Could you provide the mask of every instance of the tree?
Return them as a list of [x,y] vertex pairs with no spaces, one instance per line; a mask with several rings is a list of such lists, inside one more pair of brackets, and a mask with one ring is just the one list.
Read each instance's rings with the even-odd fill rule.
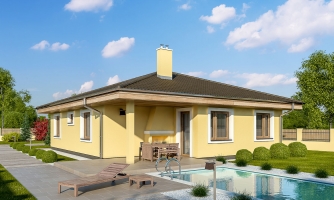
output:
[[[44,140],[45,145],[50,145],[51,144],[50,139],[50,121],[49,119],[48,121],[48,126],[46,136]],[[50,120],[50,115],[49,114],[49,118]]]
[[295,75],[298,79],[297,86],[300,90],[300,94],[301,100],[305,103],[303,106],[303,112],[307,118],[308,124],[307,128],[324,128],[328,127],[329,122],[332,117],[334,117],[334,53],[328,54],[324,51],[316,51],[310,55],[308,59],[303,61],[301,67],[296,71]]
[[[31,100],[31,96],[28,91],[24,90],[20,91],[16,91],[14,88],[15,84],[15,81],[9,71],[4,69],[0,67],[0,87],[3,88],[4,97],[4,101],[1,101],[5,109],[4,111],[0,110],[1,115],[4,114],[4,128],[20,128],[23,122],[25,113],[27,114],[30,125],[32,125],[32,122],[36,120],[37,116],[35,109],[31,106],[27,105]],[[1,119],[0,124],[1,126]]]
[[45,139],[47,135],[47,133],[49,129],[49,120],[44,117],[39,117],[35,123],[34,121],[33,131],[36,140],[40,140],[40,141]]
[[20,134],[21,140],[26,141],[26,140],[31,138],[31,128],[29,120],[27,114],[25,114],[21,129],[21,136]]

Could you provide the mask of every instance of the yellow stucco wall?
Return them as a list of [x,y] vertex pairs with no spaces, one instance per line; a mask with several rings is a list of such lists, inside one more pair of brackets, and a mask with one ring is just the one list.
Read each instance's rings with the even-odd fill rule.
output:
[[[86,142],[80,141],[80,110],[76,110],[74,113],[74,125],[67,125],[67,112],[60,113],[60,128],[61,132],[59,138],[54,137],[54,115],[51,115],[51,146],[54,147],[72,151],[99,157],[99,117],[97,117],[96,113],[91,113],[92,125],[91,142]],[[101,106],[99,109],[97,110],[102,110]]]
[[[210,157],[220,155],[235,155],[237,150],[245,148],[252,152],[257,146],[264,146],[268,148],[274,143],[279,142],[279,120],[280,110],[267,110],[274,113],[274,133],[275,131],[274,141],[254,141],[254,115],[255,109],[247,108],[231,108],[234,112],[234,142],[214,144],[208,142],[208,107],[199,105],[191,107],[192,113],[192,157]],[[177,108],[171,107],[145,107],[135,106],[134,122],[135,128],[133,143],[131,150],[134,156],[138,156],[139,150],[140,142],[148,142],[148,139],[159,141],[175,142],[179,139],[176,138],[177,126]],[[54,147],[95,156],[99,156],[99,118],[95,116],[95,112],[92,118],[92,142],[86,142],[80,141],[80,110],[74,111],[74,126],[67,125],[67,112],[61,113],[61,138],[53,138],[54,126],[53,114],[51,122],[51,145]],[[119,114],[120,107],[125,110],[125,106],[120,106],[107,105],[95,109],[103,111],[103,158],[120,157],[125,157],[129,149],[128,137],[126,129],[126,116]],[[146,131],[167,131],[174,131],[173,135],[149,135],[143,133]]]
[[281,111],[277,111],[269,110],[268,111],[274,112],[274,141],[254,141],[254,113],[255,109],[239,108],[234,108],[234,142],[213,144],[208,142],[208,107],[202,106],[193,106],[193,147],[192,156],[200,158],[201,157],[210,157],[220,155],[235,155],[238,150],[243,149],[249,149],[252,153],[255,147],[263,146],[268,148],[274,143],[279,142],[279,116],[281,113]]

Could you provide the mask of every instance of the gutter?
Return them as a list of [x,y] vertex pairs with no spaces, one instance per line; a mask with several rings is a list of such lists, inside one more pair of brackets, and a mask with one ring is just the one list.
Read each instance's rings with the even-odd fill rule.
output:
[[294,103],[292,103],[291,106],[291,110],[288,111],[280,115],[280,141],[278,142],[282,143],[283,137],[283,118],[282,118],[283,116],[288,114],[292,112],[293,110],[294,112]]
[[102,112],[97,110],[93,108],[88,106],[86,103],[86,98],[83,98],[83,101],[84,107],[90,110],[99,114],[100,120],[100,150],[99,155],[102,160],[103,157],[103,117]]

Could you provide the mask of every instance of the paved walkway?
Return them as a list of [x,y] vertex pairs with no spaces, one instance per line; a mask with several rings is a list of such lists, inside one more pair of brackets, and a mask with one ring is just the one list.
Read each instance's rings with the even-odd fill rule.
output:
[[173,199],[161,194],[163,192],[189,188],[189,186],[184,184],[169,181],[158,177],[154,177],[154,188],[149,185],[144,185],[138,190],[136,184],[129,186],[128,180],[125,179],[116,181],[116,184],[105,183],[92,186],[84,187],[79,189],[79,196],[75,198],[73,195],[73,190],[62,187],[63,192],[60,194],[57,193],[57,185],[59,181],[78,178],[78,176],[48,164],[45,164],[27,155],[10,148],[9,145],[0,145],[0,163],[25,187],[38,199],[84,199],[130,199],[128,200],[137,199],[141,200],[148,199],[163,199],[161,200]]

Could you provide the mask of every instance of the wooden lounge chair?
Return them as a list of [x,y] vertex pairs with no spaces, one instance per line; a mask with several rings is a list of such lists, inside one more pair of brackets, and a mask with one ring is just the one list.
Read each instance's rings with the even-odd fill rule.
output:
[[74,188],[74,196],[77,197],[78,195],[78,189],[81,187],[108,182],[112,182],[116,180],[125,179],[129,177],[129,175],[125,175],[121,176],[118,174],[121,172],[127,167],[129,166],[129,164],[117,163],[113,163],[107,167],[97,174],[96,175],[87,177],[70,180],[58,182],[58,193],[61,193],[61,186],[65,186],[67,187]]

